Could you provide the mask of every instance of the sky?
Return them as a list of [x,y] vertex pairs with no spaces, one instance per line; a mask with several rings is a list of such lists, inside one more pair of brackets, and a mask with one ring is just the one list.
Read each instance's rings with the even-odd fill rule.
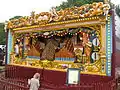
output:
[[[0,7],[0,13],[1,11],[0,16],[0,22],[2,22],[6,21],[15,16],[29,16],[30,14],[30,12],[35,11],[37,13],[43,12],[45,11],[49,11],[51,7],[57,6],[61,4],[63,2],[61,1],[66,1],[68,0],[1,0]],[[120,4],[120,0],[111,0],[112,2],[116,4]]]
[[35,11],[37,13],[48,11],[49,11],[51,7],[59,5],[63,2],[61,1],[68,1],[66,0],[1,0],[0,3],[0,22],[4,22],[5,20],[9,20],[9,18],[11,18],[15,16],[29,16],[32,11]]
[[120,4],[120,0],[111,0],[111,2],[117,5]]

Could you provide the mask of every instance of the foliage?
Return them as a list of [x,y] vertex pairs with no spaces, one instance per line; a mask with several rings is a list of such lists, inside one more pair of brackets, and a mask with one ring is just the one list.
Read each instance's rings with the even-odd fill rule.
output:
[[4,45],[6,40],[5,37],[4,24],[5,23],[0,23],[0,45],[4,44],[2,45]]
[[[6,40],[5,35],[6,37],[5,33],[4,28],[4,23],[0,23],[0,45],[3,44],[4,45]],[[17,19],[23,16],[13,16],[15,17],[8,19],[11,20],[13,19]]]
[[117,15],[120,17],[120,5],[117,5],[115,10]]
[[60,11],[58,10],[63,9],[75,6],[81,6],[85,4],[90,4],[94,2],[104,2],[104,0],[67,0],[67,2],[61,2],[63,3],[59,5],[61,6],[56,6],[56,10]]
[[15,16],[11,18],[8,20],[18,19],[22,17],[23,16]]

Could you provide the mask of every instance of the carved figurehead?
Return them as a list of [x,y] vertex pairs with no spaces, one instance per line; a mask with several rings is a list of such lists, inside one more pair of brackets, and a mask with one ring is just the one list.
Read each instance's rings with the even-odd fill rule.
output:
[[107,3],[103,5],[103,10],[105,17],[106,15],[106,19],[107,21],[107,16],[109,12],[110,7],[111,6]]
[[55,8],[56,7],[52,7],[50,11],[51,15],[54,16],[58,16],[57,12]]

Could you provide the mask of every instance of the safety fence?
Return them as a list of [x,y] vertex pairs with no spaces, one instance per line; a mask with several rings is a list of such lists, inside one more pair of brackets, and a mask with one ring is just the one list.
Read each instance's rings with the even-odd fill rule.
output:
[[[54,85],[47,83],[42,83],[40,90],[116,90],[115,84],[113,84],[113,81],[111,82],[104,84],[106,83],[97,83],[91,84],[85,85],[87,84],[75,85],[66,85],[62,86]],[[17,81],[18,80],[1,80],[0,78],[0,90],[29,90],[29,88],[26,84],[25,86],[25,81],[22,81],[22,83]]]
[[0,90],[29,90],[27,83],[28,78],[29,79],[37,72],[41,74],[41,81],[40,79],[41,85],[40,90],[116,90],[116,80],[114,79],[105,79],[108,77],[105,77],[99,78],[99,81],[95,80],[96,76],[94,76],[95,78],[91,77],[94,75],[88,76],[90,78],[86,78],[90,80],[86,81],[85,78],[83,81],[81,77],[81,79],[80,84],[76,85],[67,85],[65,79],[66,81],[66,74],[62,72],[58,72],[47,70],[49,71],[43,70],[45,69],[31,68],[22,67],[10,65],[8,66],[6,66],[6,72],[5,74],[6,78],[2,78],[1,76],[0,81]]
[[120,77],[118,77],[118,83],[120,83]]
[[0,90],[29,90],[28,87],[26,87],[20,84],[19,86],[19,83],[11,82],[10,82],[6,80],[1,80],[0,78]]
[[[0,77],[0,90],[29,90],[29,88],[27,84],[27,81],[26,80],[12,79],[7,79]],[[65,86],[55,85],[51,83],[42,81],[44,82],[41,83],[41,86],[39,90],[95,90],[94,87],[95,86],[83,85],[63,85]]]

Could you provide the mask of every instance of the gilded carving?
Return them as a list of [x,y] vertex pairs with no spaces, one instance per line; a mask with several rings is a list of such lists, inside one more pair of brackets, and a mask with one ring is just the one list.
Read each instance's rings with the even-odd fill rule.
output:
[[[76,6],[71,8],[67,8],[63,10],[61,9],[60,11],[56,11],[56,9],[54,8],[51,9],[50,12],[42,12],[38,14],[35,14],[35,12],[31,12],[31,16],[27,16],[19,18],[20,19],[15,19],[8,22],[7,28],[13,28],[24,27],[34,25],[44,25],[52,22],[56,22],[70,20],[82,18],[87,18],[100,15],[104,15],[107,16],[110,8],[109,4],[103,4],[103,2],[98,2],[100,3],[87,4],[80,7],[76,7]],[[101,20],[103,20],[102,18]]]

